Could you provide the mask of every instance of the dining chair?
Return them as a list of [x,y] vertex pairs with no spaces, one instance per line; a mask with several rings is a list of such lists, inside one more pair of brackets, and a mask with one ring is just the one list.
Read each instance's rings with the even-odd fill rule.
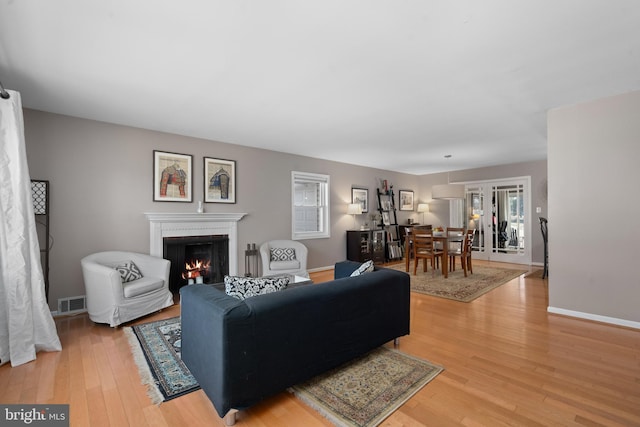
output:
[[405,271],[409,273],[410,261],[413,255],[413,237],[416,232],[423,233],[432,233],[432,225],[418,225],[420,226],[406,227],[405,230]]
[[461,257],[461,264],[464,271],[464,275],[466,278],[469,271],[473,275],[472,262],[472,254],[473,242],[475,234],[475,228],[466,230],[462,244],[462,250],[454,255],[454,264],[455,262],[455,257]]
[[409,228],[405,228],[405,271],[408,272],[409,270],[410,260],[412,256],[413,252],[413,231]]
[[414,270],[412,274],[417,275],[417,267],[420,259],[423,259],[423,271],[428,272],[427,260],[431,260],[432,272],[432,277],[437,268],[436,265],[437,260],[442,257],[443,253],[441,250],[437,250],[434,246],[434,240],[431,232],[420,232],[420,234],[416,233],[413,237]]
[[[455,271],[456,256],[461,256],[463,249],[463,239],[459,240],[461,241],[450,242],[448,247],[449,265],[449,271]],[[465,229],[461,227],[446,227],[446,233],[447,237],[450,237],[464,235]]]

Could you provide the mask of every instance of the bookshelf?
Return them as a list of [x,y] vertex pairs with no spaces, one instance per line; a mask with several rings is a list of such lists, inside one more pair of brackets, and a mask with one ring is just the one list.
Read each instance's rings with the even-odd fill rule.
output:
[[386,261],[401,259],[403,258],[403,249],[399,226],[397,220],[396,207],[394,197],[393,186],[388,186],[386,179],[382,184],[382,188],[377,188],[378,210],[382,216],[380,228],[384,230],[386,235],[386,248],[385,255]]

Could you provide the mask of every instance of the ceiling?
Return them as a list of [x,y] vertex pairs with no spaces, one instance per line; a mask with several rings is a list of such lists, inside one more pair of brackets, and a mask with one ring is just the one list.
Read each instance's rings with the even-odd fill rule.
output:
[[487,166],[546,158],[546,113],[549,109],[640,89],[640,3],[636,0],[343,0],[339,1],[147,0],[0,0],[0,80],[6,88],[21,91],[24,107],[56,113],[408,173],[422,174]]

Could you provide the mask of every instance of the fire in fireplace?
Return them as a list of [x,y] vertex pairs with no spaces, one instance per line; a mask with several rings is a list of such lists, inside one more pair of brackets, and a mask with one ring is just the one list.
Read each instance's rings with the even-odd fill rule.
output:
[[163,240],[164,258],[171,261],[170,280],[170,290],[177,293],[182,286],[195,283],[217,283],[223,281],[224,275],[228,274],[229,269],[228,250],[229,240],[227,235],[212,235],[206,236],[166,237]]
[[204,277],[209,275],[209,271],[211,263],[210,260],[204,260],[196,259],[185,263],[185,268],[182,274],[182,278],[187,280],[188,284],[199,283],[203,283]]

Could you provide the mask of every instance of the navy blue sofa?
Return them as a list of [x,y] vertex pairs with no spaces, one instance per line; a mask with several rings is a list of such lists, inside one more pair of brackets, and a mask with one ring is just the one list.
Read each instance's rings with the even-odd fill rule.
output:
[[242,301],[229,296],[216,287],[208,285],[191,285],[181,288],[182,359],[213,404],[220,417],[248,407],[266,398],[359,356],[392,340],[409,334],[410,312],[410,293],[409,276],[404,272],[378,267],[373,272],[353,277],[348,276],[361,265],[351,261],[335,263],[335,280],[323,283],[296,287],[278,292],[253,297]]

